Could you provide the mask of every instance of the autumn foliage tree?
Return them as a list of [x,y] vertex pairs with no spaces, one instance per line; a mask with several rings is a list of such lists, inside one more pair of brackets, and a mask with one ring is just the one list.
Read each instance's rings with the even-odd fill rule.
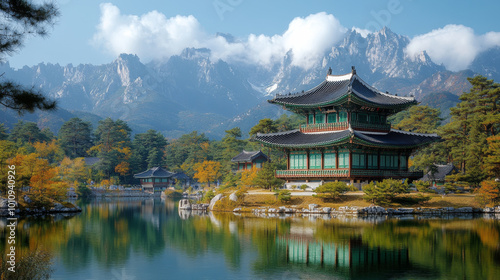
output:
[[222,166],[220,162],[212,161],[203,161],[203,162],[195,164],[194,169],[196,173],[195,172],[194,178],[199,179],[197,180],[201,183],[208,183],[208,187],[210,187],[210,182],[213,182],[221,177],[221,170]]
[[500,183],[491,180],[487,180],[482,182],[481,181],[481,186],[478,190],[477,194],[476,199],[480,204],[485,205],[489,204],[494,205],[500,202]]

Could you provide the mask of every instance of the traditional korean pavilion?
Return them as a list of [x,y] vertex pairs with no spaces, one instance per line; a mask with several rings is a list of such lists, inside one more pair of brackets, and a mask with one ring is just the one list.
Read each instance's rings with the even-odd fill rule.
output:
[[353,67],[352,72],[344,75],[332,75],[330,69],[326,78],[321,84],[309,90],[294,94],[278,95],[268,102],[282,106],[285,109],[306,117],[307,123],[296,130],[267,134],[258,134],[254,139],[267,146],[283,149],[287,156],[287,170],[277,170],[276,177],[286,180],[286,186],[307,184],[314,188],[327,181],[343,180],[360,188],[363,183],[386,178],[402,178],[417,179],[423,176],[423,172],[409,172],[408,167],[408,158],[416,149],[441,139],[435,134],[415,133],[391,129],[391,125],[387,121],[387,117],[418,103],[413,97],[403,97],[381,92],[369,85],[360,78]]
[[268,161],[269,159],[267,155],[266,155],[261,151],[248,151],[242,150],[244,151],[233,158],[232,157],[232,162],[237,164],[237,171],[247,170],[253,168],[251,167],[260,168],[262,167],[262,163]]
[[161,167],[154,167],[140,173],[134,175],[134,178],[139,179],[142,187],[144,191],[154,192],[158,192],[164,190],[174,184],[176,179],[181,181],[184,185],[189,179],[189,177],[183,173],[176,173],[168,171]]

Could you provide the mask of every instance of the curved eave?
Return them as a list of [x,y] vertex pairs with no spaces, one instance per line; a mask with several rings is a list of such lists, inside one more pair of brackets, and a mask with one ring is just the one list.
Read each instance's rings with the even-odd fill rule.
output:
[[309,104],[296,104],[278,101],[274,99],[267,101],[272,104],[277,104],[283,106],[288,109],[292,110],[299,109],[314,109],[319,107],[334,106],[340,106],[350,102],[362,106],[372,107],[391,110],[403,110],[413,105],[419,104],[416,100],[409,101],[404,103],[397,104],[393,104],[375,103],[364,99],[360,97],[354,92],[350,92],[337,99],[321,103]]
[[[391,130],[388,134],[380,136],[357,132],[354,133],[353,142],[351,143],[372,147],[381,148],[404,149],[414,149],[431,144],[432,143],[440,141],[442,139],[436,134],[432,134],[414,133],[403,131],[395,130]],[[391,141],[398,136],[403,138],[402,143],[391,143]],[[373,140],[369,139],[372,138]]]
[[[335,132],[331,133],[313,134],[308,134],[300,132],[297,130],[282,133],[264,134],[257,134],[257,136],[253,139],[269,147],[288,148],[300,148],[327,147],[333,145],[337,145],[341,144],[348,143],[352,133],[348,131]],[[287,143],[279,142],[279,136],[287,137],[291,137],[291,139],[303,138],[305,137],[314,139],[315,137],[324,138],[316,141],[312,141],[301,143]],[[300,139],[300,141],[304,141],[304,139]]]

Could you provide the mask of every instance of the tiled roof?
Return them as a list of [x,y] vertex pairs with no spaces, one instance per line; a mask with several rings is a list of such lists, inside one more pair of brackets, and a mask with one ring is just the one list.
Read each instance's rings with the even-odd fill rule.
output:
[[168,171],[161,167],[153,167],[148,170],[134,175],[134,178],[166,178],[171,177],[176,174],[175,173]]
[[286,147],[300,147],[323,146],[327,146],[332,144],[341,142],[347,140],[351,136],[351,132],[348,130],[332,132],[322,133],[303,133],[298,130],[294,130],[290,131],[278,133],[264,134],[258,133],[254,140],[273,146]]
[[99,162],[100,160],[100,158],[96,157],[84,157],[85,164],[88,165],[92,166],[93,165]]
[[325,147],[337,144],[347,143],[351,137],[354,142],[362,145],[373,146],[379,146],[399,148],[415,147],[437,141],[441,138],[435,134],[426,134],[406,132],[397,130],[392,130],[388,133],[378,133],[376,134],[351,130],[347,130],[322,133],[304,133],[297,130],[293,130],[285,132],[268,134],[258,134],[254,139],[270,146],[296,148]]
[[259,150],[260,151],[248,151],[242,150],[244,151],[230,160],[233,162],[250,162],[259,157],[260,156],[262,156],[266,158],[266,160],[268,159],[267,155],[266,155]]
[[350,95],[358,99],[362,102],[366,102],[371,104],[385,107],[413,105],[417,103],[413,97],[400,97],[381,92],[366,83],[354,73],[338,76],[328,75],[325,81],[310,90],[300,93],[285,95],[278,95],[273,99],[268,102],[285,105],[309,107],[333,104],[339,102],[344,98]]
[[396,146],[394,147],[409,146],[411,147],[423,145],[441,140],[437,134],[431,134],[415,133],[398,130],[391,129],[388,134],[376,134],[366,133],[354,131],[354,135],[356,136],[356,140],[361,140],[361,142],[365,142],[376,145],[381,146]]
[[433,180],[437,180],[444,181],[445,177],[448,175],[453,174],[453,172],[457,170],[456,169],[452,163],[445,165],[436,165],[437,169],[437,172],[433,174],[432,175],[430,171],[421,178],[420,180],[427,181]]

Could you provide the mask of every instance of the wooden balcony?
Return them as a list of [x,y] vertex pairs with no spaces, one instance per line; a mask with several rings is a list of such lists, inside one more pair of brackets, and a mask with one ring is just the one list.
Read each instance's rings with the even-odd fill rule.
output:
[[406,178],[417,179],[423,177],[423,172],[419,171],[414,172],[410,171],[392,170],[368,170],[352,169],[350,173],[348,169],[316,169],[306,170],[303,169],[299,170],[277,170],[275,174],[277,178],[285,179],[292,178],[337,178],[341,177],[346,178],[357,178],[355,177],[364,178]]
[[313,124],[301,125],[300,130],[302,132],[306,132],[304,133],[311,132],[317,132],[330,131],[343,130],[348,129],[349,125],[348,122],[339,122],[337,123],[323,123]]
[[[337,123],[325,123],[311,124],[301,125],[300,131],[306,133],[315,132],[336,131],[345,130],[349,128],[349,122],[339,122]],[[391,125],[389,124],[376,124],[362,123],[354,121],[355,122],[351,122],[351,127],[354,129],[364,131],[389,132]]]
[[336,177],[349,177],[349,169],[339,169],[323,170],[319,169],[315,170],[276,170],[276,178],[297,178],[306,177],[315,178]]

